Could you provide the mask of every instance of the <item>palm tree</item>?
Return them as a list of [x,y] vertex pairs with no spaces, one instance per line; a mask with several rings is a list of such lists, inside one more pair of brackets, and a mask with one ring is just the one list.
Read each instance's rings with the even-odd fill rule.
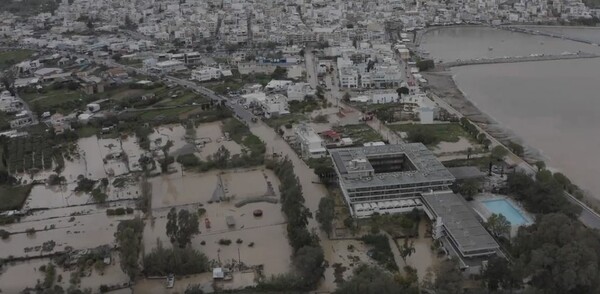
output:
[[399,248],[400,250],[400,255],[404,262],[405,265],[406,263],[406,258],[410,256],[414,253],[416,252],[416,250],[414,246],[414,241],[408,242],[408,238],[405,238],[403,245]]

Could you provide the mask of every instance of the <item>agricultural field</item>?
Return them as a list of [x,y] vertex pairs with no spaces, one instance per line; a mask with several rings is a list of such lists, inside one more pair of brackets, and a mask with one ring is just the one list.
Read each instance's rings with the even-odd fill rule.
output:
[[21,137],[12,139],[8,142],[4,159],[10,173],[19,173],[35,169],[39,170],[50,169],[53,167],[53,161],[56,160],[58,165],[63,156],[55,150],[45,136],[37,135],[38,136]]
[[13,65],[23,61],[31,57],[34,53],[34,51],[28,50],[24,50],[19,49],[21,50],[16,50],[4,51],[0,52],[0,70],[2,70],[8,68]]
[[19,210],[22,206],[29,194],[32,188],[32,185],[16,186],[0,185],[0,211],[13,210]]

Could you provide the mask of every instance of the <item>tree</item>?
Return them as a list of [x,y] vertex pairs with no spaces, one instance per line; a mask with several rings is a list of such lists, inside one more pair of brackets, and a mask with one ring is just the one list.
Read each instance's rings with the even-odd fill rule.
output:
[[90,30],[90,31],[94,29],[94,25],[92,21],[92,19],[88,19],[86,26],[87,26],[88,30]]
[[166,234],[170,239],[173,244],[176,240],[177,232],[178,232],[177,217],[177,212],[175,208],[173,208],[175,207],[171,208],[167,216],[166,233]]
[[535,162],[535,166],[537,167],[538,171],[538,172],[546,168],[546,165],[544,161],[543,161],[540,160]]
[[285,79],[287,76],[287,69],[277,66],[274,71],[271,75],[271,78],[277,80]]
[[504,146],[498,145],[492,149],[491,154],[492,158],[497,159],[495,160],[499,161],[503,160],[506,155],[508,155],[508,151]]
[[470,159],[473,149],[470,147],[468,147],[467,150],[467,160]]
[[349,102],[351,97],[350,93],[349,92],[345,92],[342,99],[345,102]]
[[388,272],[377,266],[362,264],[355,269],[351,278],[351,279],[340,284],[334,294],[393,294],[399,293],[408,294],[419,293],[418,288],[413,285],[405,285],[397,282],[397,280]]
[[416,250],[414,246],[414,241],[408,242],[408,238],[405,238],[403,245],[399,248],[400,250],[400,255],[403,260],[403,261],[406,265],[406,258],[412,255]]
[[435,294],[457,294],[463,292],[463,284],[464,280],[462,274],[458,268],[458,262],[454,259],[444,260],[436,267],[435,274],[436,280],[435,278],[434,287],[436,291]]
[[225,146],[221,146],[213,156],[213,159],[218,166],[221,167],[226,167],[228,162],[230,158],[230,152]]
[[157,240],[157,247],[148,254],[144,256],[143,261],[144,274],[152,276],[165,276],[169,274],[181,275],[185,275],[201,273],[207,271],[209,267],[209,262],[207,257],[202,253],[190,247],[182,248],[177,247],[169,248],[164,248],[161,242]]
[[582,293],[596,293],[600,286],[600,260],[598,250],[600,246],[600,236],[597,231],[586,228],[577,220],[560,213],[551,213],[539,217],[535,224],[520,229],[518,235],[513,241],[513,255],[523,268],[523,272],[530,278],[530,285],[542,293],[556,294],[563,293],[571,294]]
[[416,63],[418,64],[416,64],[419,69],[419,71],[426,71],[429,69],[434,68],[434,61],[432,60],[421,60]]
[[398,94],[398,97],[401,98],[403,94],[404,95],[408,95],[409,94],[409,90],[408,88],[403,86],[404,87],[401,87],[396,90]]
[[310,287],[315,285],[318,280],[322,277],[324,270],[323,266],[324,258],[324,254],[322,248],[318,246],[304,246],[297,251],[293,259],[293,263],[295,268],[302,276],[305,280],[306,284]]
[[165,173],[168,171],[168,165],[170,164],[169,157],[169,149],[173,146],[173,142],[170,140],[168,140],[165,145],[165,146],[162,147],[163,156],[164,156],[163,160],[161,162],[161,170],[164,174]]
[[510,141],[508,144],[509,149],[515,154],[518,156],[523,156],[524,154],[524,147],[521,145],[517,143]]
[[139,267],[138,260],[141,250],[141,240],[144,224],[140,218],[136,218],[132,220],[121,221],[118,226],[115,235],[120,253],[120,261],[121,269],[129,276],[130,280],[134,280],[139,273]]
[[572,183],[568,177],[567,177],[563,174],[559,172],[553,174],[554,179],[562,186],[564,190],[570,190]]
[[48,263],[48,264],[45,268],[45,273],[43,285],[44,288],[47,289],[51,288],[54,285],[56,277],[56,271],[55,267],[53,263]]
[[458,192],[465,197],[465,199],[469,200],[469,201],[473,199],[473,195],[474,196],[478,193],[480,188],[481,188],[481,182],[475,179],[469,179],[459,184],[458,188]]
[[487,219],[486,226],[494,236],[498,237],[502,236],[506,236],[510,234],[511,224],[506,218],[504,215],[500,214],[496,214],[494,213]]
[[519,268],[514,267],[510,265],[508,261],[504,258],[495,256],[488,260],[488,263],[486,267],[482,272],[482,279],[485,283],[488,290],[494,291],[500,288],[500,287],[506,290],[509,289],[513,289],[520,286],[520,279],[518,278],[520,274]]
[[185,247],[187,244],[191,243],[191,237],[194,235],[199,233],[199,224],[198,215],[195,213],[190,213],[187,209],[183,209],[179,211],[178,218],[178,230],[176,239],[178,243],[181,248]]
[[316,213],[316,220],[321,224],[321,228],[326,232],[328,237],[329,237],[332,230],[332,222],[334,218],[334,204],[335,206],[334,199],[328,196],[320,199],[318,211]]

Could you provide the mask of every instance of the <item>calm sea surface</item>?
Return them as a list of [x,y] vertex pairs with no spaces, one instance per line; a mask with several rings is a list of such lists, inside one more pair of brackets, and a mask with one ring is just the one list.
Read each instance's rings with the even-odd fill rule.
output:
[[[565,173],[576,183],[596,196],[600,198],[600,157],[597,153],[600,149],[600,59],[583,59],[505,64],[481,65],[463,67],[452,68],[455,81],[463,93],[483,111],[524,139],[526,144],[541,151],[548,165]],[[497,54],[494,56],[512,56],[539,53],[550,54],[565,51],[576,51],[597,52],[594,46],[558,39],[513,33],[486,28],[452,28],[434,31],[424,37],[422,47],[430,52],[433,58],[452,59],[469,59],[469,54],[476,58],[484,54]],[[494,46],[493,52],[487,49],[490,44],[504,44]],[[447,46],[442,45],[444,41],[449,42]]]

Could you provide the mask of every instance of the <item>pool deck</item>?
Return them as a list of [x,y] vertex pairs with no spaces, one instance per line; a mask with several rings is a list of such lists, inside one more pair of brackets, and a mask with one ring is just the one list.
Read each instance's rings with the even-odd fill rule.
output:
[[[474,201],[469,202],[470,205],[479,217],[486,221],[493,213],[485,206],[483,202],[487,201],[496,200],[504,200],[510,203],[523,217],[526,220],[525,227],[534,223],[534,217],[523,208],[520,204],[509,197],[504,195],[500,195],[488,193],[480,193],[474,197]],[[522,225],[511,225],[511,237],[516,236],[517,230]]]

